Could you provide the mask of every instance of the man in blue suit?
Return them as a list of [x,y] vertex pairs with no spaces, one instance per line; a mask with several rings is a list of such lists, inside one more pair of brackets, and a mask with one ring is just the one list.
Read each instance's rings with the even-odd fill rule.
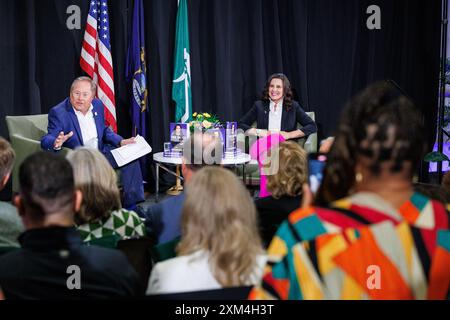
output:
[[[89,77],[78,77],[73,81],[70,91],[70,96],[50,110],[48,116],[48,133],[41,140],[41,149],[56,152],[63,147],[73,149],[79,146],[84,146],[99,149],[109,161],[113,168],[119,168],[110,151],[115,148],[128,144],[135,143],[134,138],[124,139],[110,128],[105,125],[104,108],[102,101],[95,98],[96,86],[95,82]],[[142,175],[139,163],[135,161],[120,168],[121,172],[121,181],[123,188],[123,207],[130,209],[134,209],[136,204],[145,200]]]

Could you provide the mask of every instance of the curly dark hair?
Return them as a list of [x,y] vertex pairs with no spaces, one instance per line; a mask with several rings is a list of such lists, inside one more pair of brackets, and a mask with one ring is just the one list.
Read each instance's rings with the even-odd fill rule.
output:
[[393,173],[401,171],[406,163],[411,164],[411,178],[421,160],[426,147],[424,127],[421,115],[411,101],[403,95],[389,82],[377,82],[364,90],[349,102],[341,115],[334,143],[330,152],[327,165],[324,171],[324,179],[317,195],[317,204],[325,204],[348,195],[355,182],[355,167],[358,157],[364,157],[368,161],[370,171],[376,175],[380,173],[381,164],[389,161],[393,163],[389,170]]
[[278,79],[282,80],[283,84],[284,98],[283,103],[288,111],[292,107],[293,99],[293,93],[292,91],[290,82],[286,75],[282,73],[275,73],[270,76],[266,82],[265,86],[263,90],[261,100],[265,101],[269,101],[270,99],[269,94],[269,90],[270,84],[273,79]]

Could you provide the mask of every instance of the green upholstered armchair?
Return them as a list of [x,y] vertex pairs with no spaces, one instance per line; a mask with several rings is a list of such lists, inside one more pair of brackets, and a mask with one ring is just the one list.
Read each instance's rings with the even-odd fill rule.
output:
[[[259,185],[260,181],[260,177],[258,165],[256,161],[257,160],[253,160],[245,166],[245,181],[247,185]],[[302,138],[297,140],[300,146],[304,148],[307,153],[313,153],[317,152],[318,148],[318,140],[317,131],[306,138]],[[311,119],[315,121],[315,112],[305,112]],[[246,145],[246,153],[250,152],[249,151],[249,147],[247,142]],[[242,177],[242,169],[238,168],[239,175]],[[246,138],[243,135],[238,136],[238,139],[244,139]],[[301,129],[303,127],[298,123],[298,129]],[[251,126],[256,128],[256,122]],[[244,145],[242,140],[240,145]]]
[[[6,116],[6,120],[12,147],[15,150],[16,158],[12,174],[12,192],[19,192],[19,183],[18,179],[19,167],[26,157],[38,151],[41,151],[40,140],[47,132],[48,118],[47,114],[39,114],[37,115],[13,116]],[[62,153],[64,156],[70,150],[66,148],[63,148]]]
[[[318,149],[318,139],[317,130],[316,132],[310,135],[305,139],[306,138],[303,138],[299,140],[299,144],[301,144],[307,153],[316,153]],[[311,119],[315,121],[315,112],[306,112],[306,113]],[[301,125],[298,125],[298,129],[301,129]]]

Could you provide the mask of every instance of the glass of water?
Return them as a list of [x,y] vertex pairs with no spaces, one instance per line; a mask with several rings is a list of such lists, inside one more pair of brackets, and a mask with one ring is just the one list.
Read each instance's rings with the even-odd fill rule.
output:
[[169,142],[165,142],[164,145],[164,155],[168,156],[170,155],[171,147],[171,143]]

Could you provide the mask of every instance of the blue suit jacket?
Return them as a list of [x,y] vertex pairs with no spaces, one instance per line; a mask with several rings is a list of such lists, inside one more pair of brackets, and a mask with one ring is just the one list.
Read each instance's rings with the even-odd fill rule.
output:
[[182,209],[185,198],[185,194],[184,192],[178,195],[168,198],[159,203],[149,207],[145,212],[139,212],[145,219],[145,223],[148,234],[155,238],[157,243],[164,243],[172,240],[181,235],[181,219]]
[[[41,148],[44,150],[53,150],[53,145],[59,133],[62,131],[66,134],[73,130],[73,136],[63,144],[63,147],[72,149],[83,145],[83,141],[81,131],[77,117],[70,102],[69,98],[66,99],[51,109],[48,115],[48,127],[47,134],[41,138]],[[111,145],[117,148],[123,138],[119,135],[113,132],[112,129],[105,125],[104,110],[103,104],[100,99],[95,99],[92,101],[93,111],[98,137],[98,147],[101,152],[105,151],[105,145]]]
[[[300,123],[302,126],[301,130],[305,133],[306,136],[316,132],[317,131],[317,127],[314,121],[306,114],[297,101],[293,101],[292,106],[288,111],[283,104],[283,109],[281,123],[281,131],[291,132],[297,129],[297,123]],[[252,108],[245,114],[239,122],[239,127],[244,130],[250,129],[253,122],[257,121],[257,128],[262,129],[268,129],[269,120],[270,102],[259,100],[254,103]]]

